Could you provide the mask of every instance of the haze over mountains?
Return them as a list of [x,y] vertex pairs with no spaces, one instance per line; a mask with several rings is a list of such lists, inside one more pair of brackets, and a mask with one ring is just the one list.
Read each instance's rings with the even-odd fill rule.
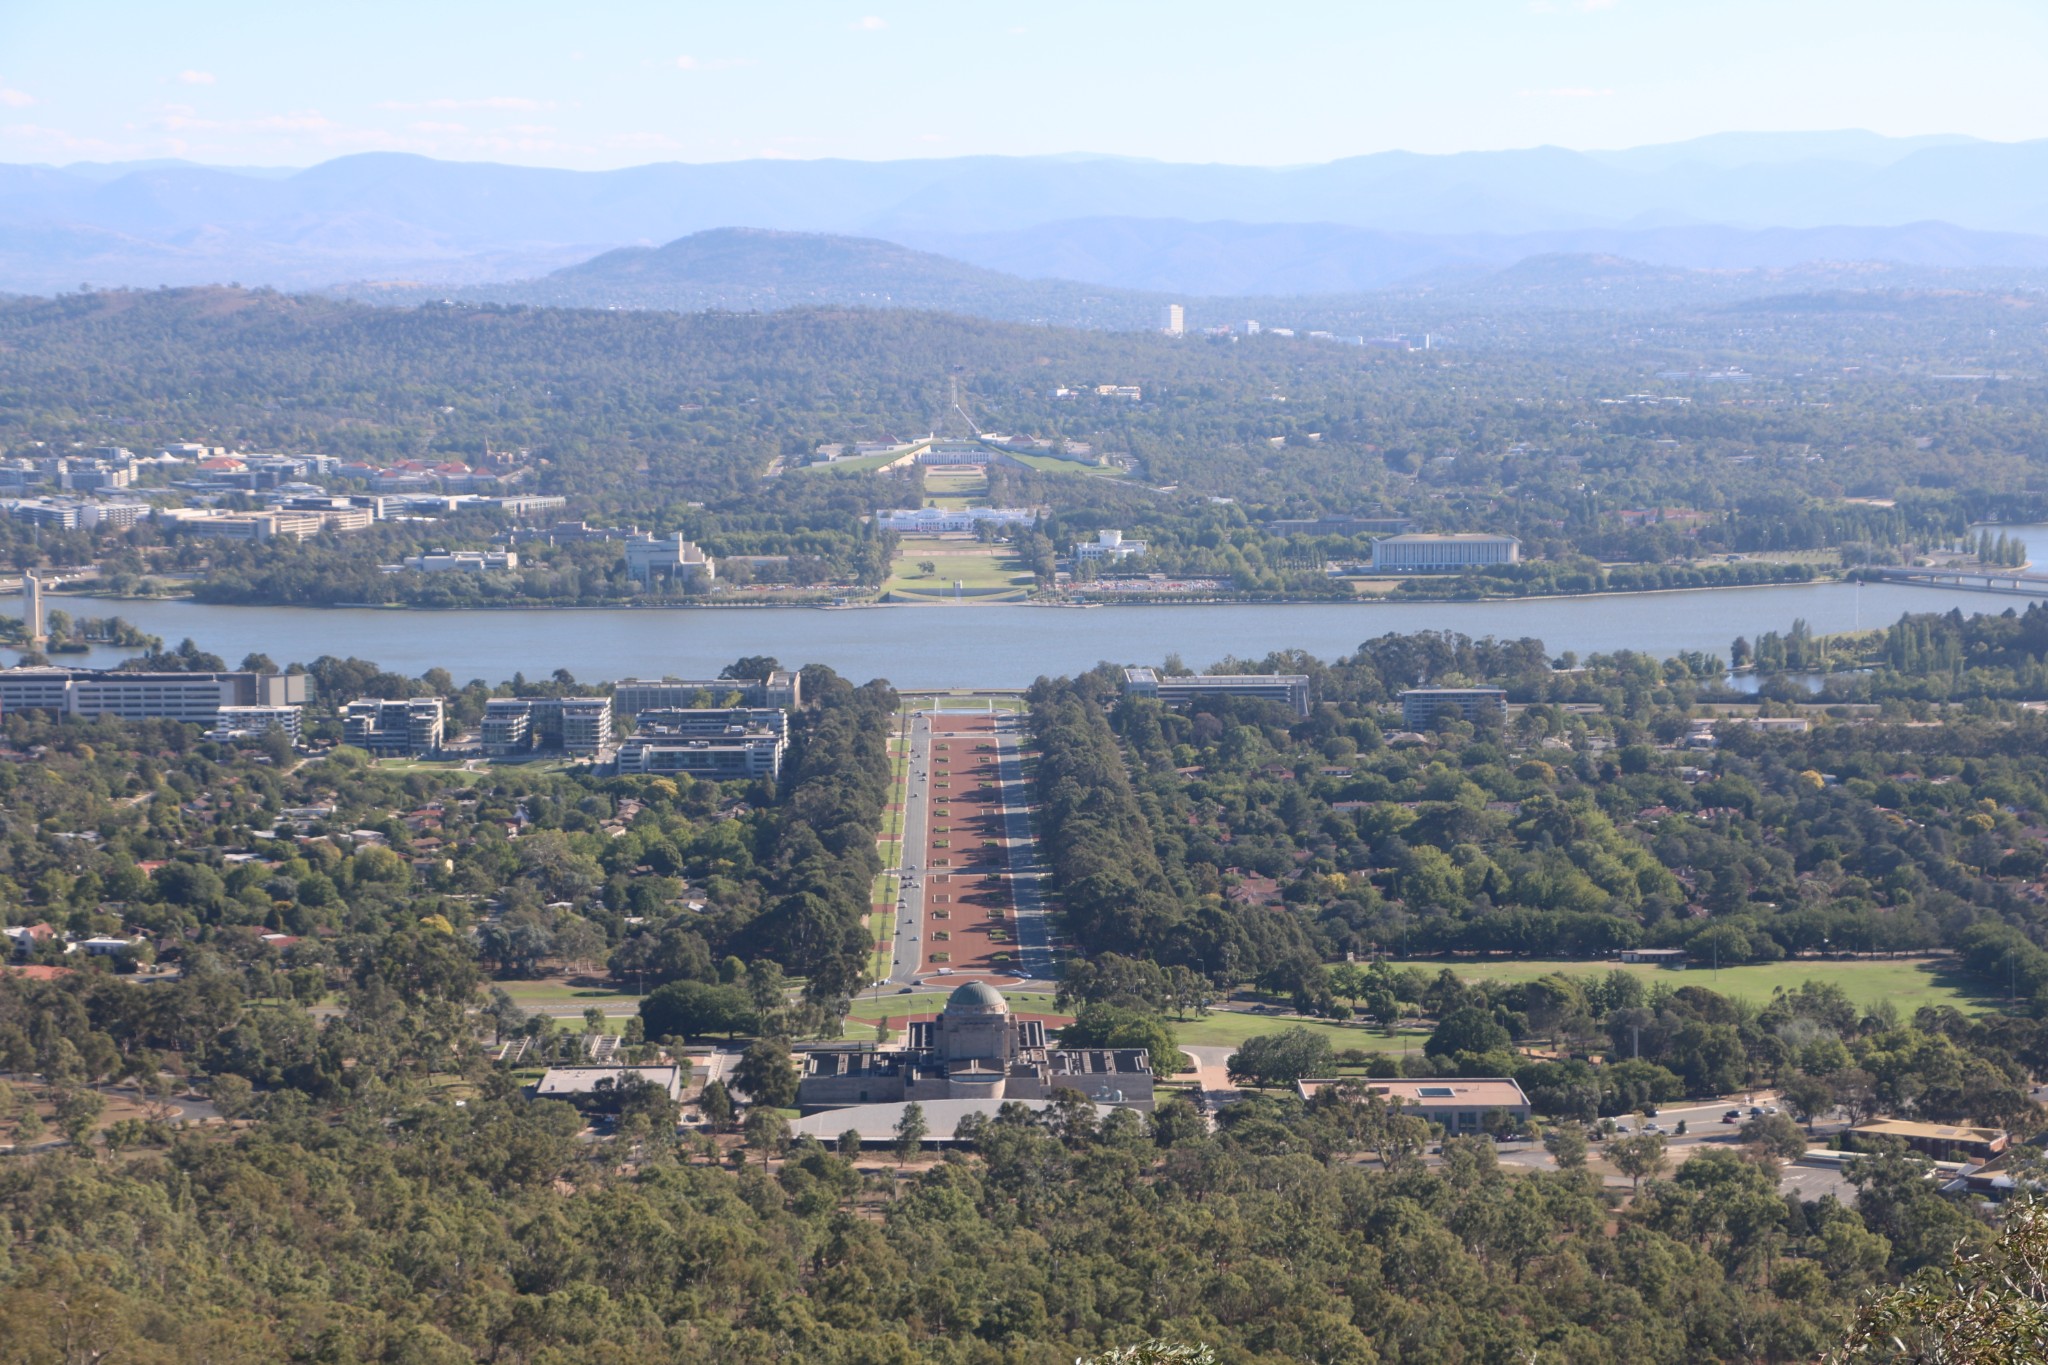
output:
[[[1194,296],[1322,295],[1475,277],[1536,257],[1600,254],[1680,270],[1794,270],[1817,263],[1886,262],[1920,271],[2048,271],[2048,144],[1842,134],[1733,134],[1607,153],[1545,148],[1439,156],[1387,153],[1290,168],[1179,164],[1101,157],[975,157],[886,162],[766,160],[576,172],[370,153],[295,171],[184,165],[0,166],[0,289],[32,293],[93,286],[235,282],[301,289],[378,282],[616,306],[779,306],[778,300],[853,302],[883,279],[888,303],[957,308],[969,296],[1006,315],[1085,317],[1103,289]],[[716,237],[685,248],[677,239],[728,226],[879,239],[951,259],[840,246],[821,256],[815,239]],[[598,261],[605,251],[675,243],[676,249]],[[687,304],[690,298],[756,301]]]

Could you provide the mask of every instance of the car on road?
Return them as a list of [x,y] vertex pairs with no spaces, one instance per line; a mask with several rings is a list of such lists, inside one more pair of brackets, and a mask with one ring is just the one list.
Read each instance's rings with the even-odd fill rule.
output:
[[1654,1122],[1644,1123],[1641,1131],[1644,1133],[1662,1133],[1664,1130],[1660,1125]]
[[1765,1115],[1766,1111],[1762,1106],[1751,1106],[1748,1110],[1749,1117],[1761,1117]]
[[1725,1124],[1733,1124],[1741,1122],[1743,1118],[1743,1111],[1739,1108],[1731,1108],[1724,1113],[1721,1120]]

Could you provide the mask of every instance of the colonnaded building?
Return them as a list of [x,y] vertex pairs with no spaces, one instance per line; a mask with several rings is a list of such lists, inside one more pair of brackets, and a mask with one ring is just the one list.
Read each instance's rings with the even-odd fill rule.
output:
[[1045,1101],[1061,1090],[1074,1090],[1097,1103],[1150,1111],[1154,1096],[1154,1078],[1146,1049],[1050,1048],[1042,1021],[1015,1018],[1002,994],[986,984],[972,981],[955,989],[937,1020],[909,1024],[907,1046],[897,1049],[821,1049],[806,1053],[798,1103],[804,1113],[866,1105],[974,1101],[995,1105],[1010,1100]]

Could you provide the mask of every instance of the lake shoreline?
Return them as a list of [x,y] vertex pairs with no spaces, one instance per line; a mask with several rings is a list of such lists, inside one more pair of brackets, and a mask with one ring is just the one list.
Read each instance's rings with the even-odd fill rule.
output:
[[[1853,583],[1848,578],[1824,577],[1799,582],[1715,585],[1502,596],[1409,597],[1394,593],[1347,598],[1155,597],[1142,594],[1078,601],[993,601],[969,599],[922,602],[803,602],[745,601],[657,603],[517,603],[434,606],[392,603],[213,602],[192,594],[126,595],[80,592],[61,596],[104,601],[156,603],[185,602],[230,609],[329,611],[365,611],[426,614],[487,613],[782,610],[931,609],[985,608],[1091,609],[1097,607],[1215,608],[1220,607],[1362,607],[1452,605],[1496,605],[1686,594],[1795,589]],[[1906,588],[1925,586],[1908,582],[1887,585]]]

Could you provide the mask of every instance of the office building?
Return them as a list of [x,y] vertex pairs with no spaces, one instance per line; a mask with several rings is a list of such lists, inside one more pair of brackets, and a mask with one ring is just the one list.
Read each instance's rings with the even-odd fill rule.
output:
[[1160,316],[1160,330],[1167,335],[1177,337],[1183,335],[1185,330],[1185,317],[1183,305],[1178,304],[1168,304],[1162,308]]
[[307,677],[302,674],[147,672],[80,670],[44,667],[0,670],[0,714],[21,710],[42,710],[61,715],[130,719],[169,719],[215,726],[222,707],[298,705],[308,701]]
[[1309,679],[1306,675],[1164,675],[1151,668],[1129,668],[1125,670],[1126,695],[1151,698],[1169,706],[1186,705],[1205,697],[1222,696],[1257,698],[1285,705],[1303,717],[1310,712]]
[[801,673],[791,670],[776,670],[761,679],[714,679],[702,680],[667,678],[658,680],[628,679],[614,684],[613,703],[616,714],[637,716],[642,712],[664,709],[701,709],[701,705],[720,706],[733,697],[733,704],[746,707],[795,709],[801,705]]
[[430,755],[441,750],[445,736],[445,705],[440,696],[402,700],[367,698],[348,703],[342,714],[345,743],[360,747],[379,757]]
[[1446,1136],[1474,1136],[1486,1131],[1489,1114],[1525,1122],[1531,1114],[1531,1105],[1517,1082],[1510,1078],[1447,1078],[1440,1080],[1388,1080],[1380,1079],[1348,1081],[1303,1078],[1297,1082],[1297,1090],[1303,1099],[1312,1099],[1320,1091],[1347,1083],[1398,1107],[1401,1114],[1418,1117],[1440,1126]]
[[1076,563],[1104,561],[1116,561],[1144,555],[1148,550],[1147,542],[1140,540],[1125,540],[1122,530],[1100,530],[1095,542],[1078,542],[1072,547],[1071,556]]
[[1477,722],[1481,717],[1501,718],[1507,714],[1507,694],[1502,688],[1421,688],[1404,690],[1399,695],[1404,729],[1415,731],[1426,730],[1443,713],[1452,711],[1462,719]]
[[402,564],[406,570],[425,573],[456,572],[478,573],[515,571],[519,566],[519,555],[514,551],[457,551],[436,550],[404,558]]
[[302,707],[295,705],[220,706],[210,738],[219,741],[243,740],[259,738],[273,729],[283,731],[295,745],[302,738]]
[[1375,541],[1373,547],[1373,570],[1380,572],[1455,572],[1471,568],[1517,563],[1520,558],[1520,542],[1516,537],[1479,533],[1441,534],[1404,534],[1391,536]]
[[266,542],[283,537],[302,539],[327,531],[350,532],[366,529],[376,520],[370,508],[344,507],[319,510],[282,510],[246,513],[198,513],[177,509],[187,514],[166,517],[188,534],[233,541]]
[[643,584],[652,585],[657,579],[692,588],[709,588],[716,580],[716,562],[696,545],[678,534],[665,538],[658,538],[650,534],[635,535],[624,540],[625,566],[630,577]]

